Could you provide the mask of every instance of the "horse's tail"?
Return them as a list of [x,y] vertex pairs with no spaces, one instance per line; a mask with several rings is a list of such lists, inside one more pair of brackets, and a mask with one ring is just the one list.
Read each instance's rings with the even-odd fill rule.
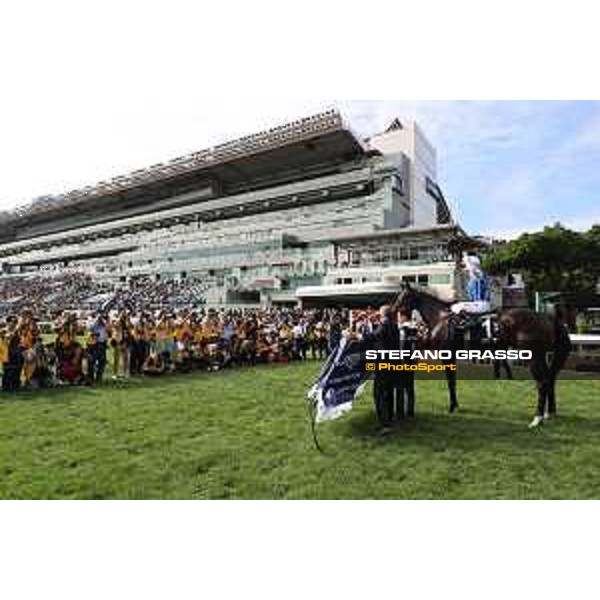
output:
[[559,311],[554,316],[553,322],[554,330],[554,344],[551,364],[550,365],[550,371],[553,377],[557,376],[559,372],[563,369],[573,349],[569,331]]

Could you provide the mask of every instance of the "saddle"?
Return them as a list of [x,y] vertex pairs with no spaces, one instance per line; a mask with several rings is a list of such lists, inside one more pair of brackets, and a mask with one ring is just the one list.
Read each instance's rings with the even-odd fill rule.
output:
[[477,332],[483,332],[482,338],[493,339],[496,333],[498,312],[497,310],[490,310],[490,311],[478,313],[459,312],[457,313],[453,312],[448,314],[448,325],[449,329],[457,330],[463,333],[468,332],[474,334]]

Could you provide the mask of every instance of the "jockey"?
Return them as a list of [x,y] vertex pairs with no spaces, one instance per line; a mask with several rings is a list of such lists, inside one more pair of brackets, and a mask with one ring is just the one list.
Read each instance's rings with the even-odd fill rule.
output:
[[460,302],[452,306],[452,313],[457,314],[480,315],[491,312],[491,291],[488,278],[482,270],[480,259],[473,255],[465,255],[463,259],[463,263],[469,278],[466,288],[466,292],[469,299],[469,302]]

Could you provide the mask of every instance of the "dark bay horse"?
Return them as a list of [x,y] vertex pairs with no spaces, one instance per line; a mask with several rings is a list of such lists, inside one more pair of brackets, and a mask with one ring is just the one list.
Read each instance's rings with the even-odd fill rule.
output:
[[[409,285],[405,285],[402,291],[393,304],[393,310],[402,308],[410,312],[417,311],[421,316],[427,328],[427,332],[420,339],[420,348],[424,350],[450,351],[453,353],[464,348],[464,335],[453,328],[450,321],[451,305],[442,301],[434,296],[415,289]],[[459,408],[457,389],[457,372],[447,368],[445,372],[448,386],[449,398],[449,412],[454,414]],[[454,360],[440,361],[447,366],[455,364]]]
[[[515,309],[496,312],[496,338],[493,345],[497,349],[510,349],[528,350],[532,351],[531,372],[537,385],[538,395],[538,408],[531,427],[536,428],[546,420],[555,416],[557,411],[556,394],[556,381],[559,373],[563,370],[572,348],[568,332],[558,313],[554,318],[523,309]],[[462,348],[463,341],[454,332],[453,321],[456,317],[452,314],[451,305],[424,291],[405,286],[396,301],[397,305],[411,311],[416,310],[421,315],[429,330],[426,342],[435,349],[455,351]],[[454,412],[458,407],[456,387],[456,372],[447,372],[450,397],[450,412]]]

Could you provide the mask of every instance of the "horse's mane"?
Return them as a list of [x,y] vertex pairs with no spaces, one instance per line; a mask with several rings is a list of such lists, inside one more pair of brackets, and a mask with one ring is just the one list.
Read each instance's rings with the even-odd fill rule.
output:
[[410,290],[412,293],[433,303],[438,305],[449,310],[453,303],[444,301],[432,294],[421,289],[411,287]]

